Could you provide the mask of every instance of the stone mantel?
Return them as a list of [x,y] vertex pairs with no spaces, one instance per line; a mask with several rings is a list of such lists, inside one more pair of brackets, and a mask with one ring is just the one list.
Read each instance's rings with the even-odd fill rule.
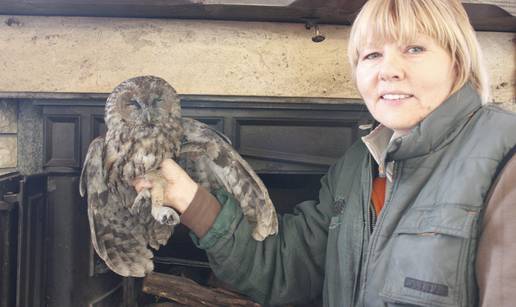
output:
[[[362,103],[362,99],[352,98],[339,98],[317,97],[296,97],[290,96],[286,97],[280,96],[250,96],[226,95],[179,94],[180,99],[185,106],[195,101],[209,102],[213,101],[229,103],[228,107],[231,107],[231,103],[264,103],[287,104],[337,104]],[[0,92],[0,101],[7,103],[23,103],[25,102],[51,104],[67,104],[71,103],[75,105],[102,105],[110,93],[73,93],[33,92]]]

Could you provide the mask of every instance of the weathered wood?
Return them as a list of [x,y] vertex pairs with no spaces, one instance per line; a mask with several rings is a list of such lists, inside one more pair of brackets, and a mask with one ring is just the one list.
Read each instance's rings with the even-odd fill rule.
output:
[[221,288],[210,288],[202,286],[187,278],[167,274],[157,273],[150,273],[144,278],[143,285],[143,292],[146,293],[166,298],[183,305],[190,306],[207,306],[211,307],[228,306],[249,306],[258,307],[259,305],[240,295]]
[[[363,0],[292,0],[282,1],[264,0],[260,1],[254,0],[220,0],[216,1],[200,0],[119,0],[115,1],[93,0],[1,0],[0,5],[0,15],[38,15],[77,16],[130,17],[204,19],[277,22],[307,23],[307,15],[316,20],[320,24],[337,24],[350,25],[359,9],[367,1]],[[507,13],[515,14],[514,0],[471,0],[463,2],[472,23],[476,30],[485,31],[515,32],[514,17]],[[12,19],[7,21],[7,26],[16,25],[16,21]],[[486,17],[481,16],[487,11]]]

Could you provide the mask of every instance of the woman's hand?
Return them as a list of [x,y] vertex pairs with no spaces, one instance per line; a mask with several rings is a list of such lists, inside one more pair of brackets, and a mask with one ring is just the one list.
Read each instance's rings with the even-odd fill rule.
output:
[[[198,184],[191,179],[190,177],[177,163],[170,159],[165,159],[161,165],[160,173],[166,181],[164,200],[166,205],[171,207],[178,211],[181,215],[187,209],[197,192]],[[145,188],[152,188],[153,183],[143,178],[138,178],[133,181],[133,185],[138,193]]]

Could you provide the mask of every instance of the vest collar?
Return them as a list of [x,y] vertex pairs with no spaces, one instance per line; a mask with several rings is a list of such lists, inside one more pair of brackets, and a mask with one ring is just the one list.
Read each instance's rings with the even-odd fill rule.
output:
[[387,161],[407,159],[427,154],[447,144],[449,140],[454,138],[474,112],[476,112],[481,106],[481,99],[477,92],[470,83],[466,83],[461,89],[447,99],[437,108],[411,130],[409,134],[393,139],[388,146],[386,159]]

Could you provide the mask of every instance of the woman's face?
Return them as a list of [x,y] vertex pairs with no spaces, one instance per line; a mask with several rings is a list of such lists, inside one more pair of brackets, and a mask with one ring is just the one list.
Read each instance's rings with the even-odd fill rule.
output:
[[431,38],[425,35],[418,35],[417,39],[412,44],[404,45],[394,42],[389,42],[376,45],[373,43],[364,47],[360,51],[356,72],[357,87],[370,112],[376,120],[385,126],[396,131],[405,132],[415,126],[440,105],[449,95],[454,83],[455,75],[451,58],[446,50],[441,47]]

